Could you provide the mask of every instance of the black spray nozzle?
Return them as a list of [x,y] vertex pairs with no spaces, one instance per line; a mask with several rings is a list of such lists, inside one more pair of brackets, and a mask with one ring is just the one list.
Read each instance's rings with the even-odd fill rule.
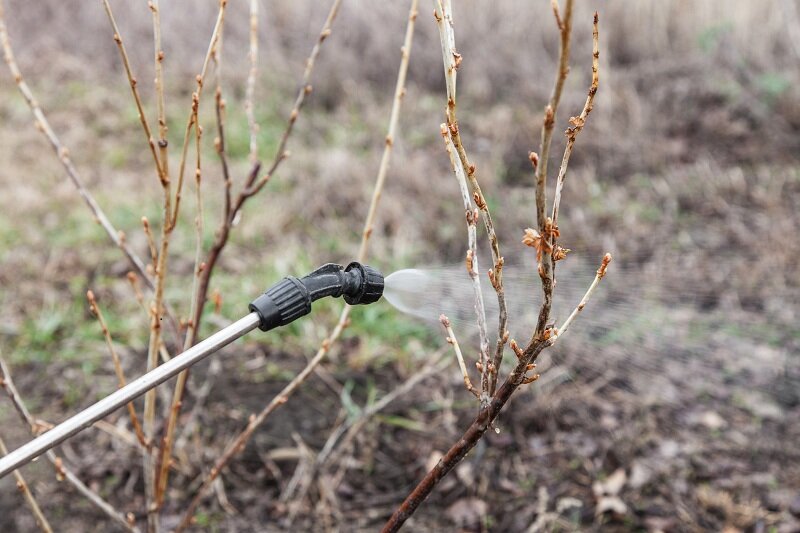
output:
[[249,311],[258,313],[260,320],[260,329],[265,331],[288,324],[310,312],[312,302],[327,296],[342,297],[350,305],[374,303],[381,298],[384,287],[384,279],[382,274],[373,268],[354,261],[346,267],[332,263],[325,264],[301,279],[290,276],[283,279],[271,287],[249,305]]

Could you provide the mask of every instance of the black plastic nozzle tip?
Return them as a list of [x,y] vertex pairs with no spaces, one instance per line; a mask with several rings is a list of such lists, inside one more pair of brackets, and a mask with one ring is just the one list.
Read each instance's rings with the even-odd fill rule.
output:
[[348,304],[353,305],[361,304],[364,305],[374,303],[380,299],[384,290],[384,277],[380,272],[372,267],[356,262],[352,262],[345,268],[345,273],[357,273],[360,277],[359,281],[356,285],[356,290],[349,292],[345,292],[344,299]]

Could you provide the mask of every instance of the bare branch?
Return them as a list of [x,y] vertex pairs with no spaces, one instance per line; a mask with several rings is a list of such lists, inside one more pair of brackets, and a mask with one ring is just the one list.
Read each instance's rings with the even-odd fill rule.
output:
[[457,71],[462,61],[462,57],[455,48],[451,0],[435,0],[434,15],[439,31],[444,64],[447,93],[447,104],[445,112],[447,119],[447,126],[463,170],[472,187],[474,200],[481,214],[491,247],[493,263],[493,267],[489,274],[491,283],[496,292],[499,309],[498,332],[495,353],[490,363],[484,366],[483,372],[489,372],[489,381],[486,390],[488,396],[494,393],[497,377],[497,370],[502,362],[505,345],[508,337],[506,333],[507,325],[507,311],[502,276],[503,260],[490,212],[478,181],[476,166],[470,162],[462,142],[457,118],[456,87]]
[[174,227],[177,222],[179,212],[181,197],[187,154],[190,138],[191,130],[193,126],[198,127],[196,120],[198,106],[201,98],[209,63],[213,56],[219,39],[221,38],[224,21],[225,9],[227,4],[227,0],[220,0],[218,14],[201,70],[200,74],[197,75],[196,80],[197,87],[192,96],[192,106],[185,130],[182,150],[179,165],[178,182],[176,188],[175,206],[172,215],[170,226]]
[[569,72],[570,39],[572,26],[573,0],[566,0],[563,19],[559,12],[558,0],[552,0],[552,7],[560,36],[558,63],[555,80],[548,103],[545,107],[538,155],[532,153],[538,161],[538,165],[534,165],[536,176],[536,197],[537,219],[538,228],[540,232],[544,229],[546,202],[546,187],[548,164],[553,130],[564,84]]
[[578,134],[583,130],[587,119],[593,108],[594,98],[598,89],[599,83],[599,45],[598,22],[598,14],[595,12],[593,26],[592,80],[583,109],[578,117],[571,117],[570,122],[571,126],[565,131],[567,142],[558,175],[554,200],[552,215],[553,224],[557,226],[561,196],[569,162],[574,144]]
[[35,126],[47,139],[62,165],[65,169],[69,178],[92,213],[94,219],[98,222],[115,245],[120,248],[128,260],[150,289],[154,288],[153,279],[146,273],[145,264],[124,240],[123,233],[115,228],[94,198],[85,186],[69,155],[69,151],[61,142],[54,132],[42,110],[24,79],[16,62],[8,35],[5,19],[3,2],[0,0],[0,43],[3,49],[5,61],[11,72],[19,91],[25,100],[35,119]]
[[360,262],[365,261],[369,240],[373,230],[373,225],[389,166],[402,102],[406,92],[405,88],[410,54],[412,44],[416,18],[418,14],[417,9],[418,0],[413,0],[409,14],[404,41],[401,51],[401,57],[387,132],[385,139],[384,149],[378,171],[369,210],[365,220],[361,243],[357,257]]
[[[167,177],[166,170],[166,165],[162,166],[156,148],[156,142],[153,136],[145,114],[138,90],[137,78],[133,75],[126,49],[120,31],[118,27],[108,0],[103,0],[103,5],[114,33],[113,38],[116,43],[120,53],[123,64],[137,109],[139,117],[145,136],[147,142],[152,154],[158,177],[162,184]],[[160,76],[160,62],[157,61],[158,73]],[[154,17],[158,16],[155,11]]]
[[[24,479],[19,470],[14,470],[13,474],[16,480],[18,489],[22,494],[33,515],[37,525],[44,533],[52,533],[52,529],[49,523],[40,508],[30,489]],[[2,438],[0,438],[0,454],[7,455],[8,451]]]
[[161,183],[164,188],[168,188],[169,180],[169,166],[166,113],[163,74],[163,62],[165,55],[161,43],[161,28],[159,0],[149,0],[148,5],[152,13],[153,24],[154,58],[155,77],[154,81],[155,87],[157,107],[157,115],[159,134],[158,144],[160,153],[159,161],[161,162],[160,173]]
[[[342,311],[336,325],[322,344],[315,355],[298,375],[275,397],[262,410],[259,414],[251,417],[247,426],[226,449],[210,471],[188,506],[176,531],[181,532],[192,523],[194,514],[203,497],[224,468],[234,456],[243,450],[252,434],[272,412],[285,403],[291,395],[311,374],[327,355],[332,345],[340,336],[342,332],[349,324],[350,305],[346,305]],[[398,79],[404,79],[408,64],[408,54],[410,54],[418,0],[411,0],[407,29],[404,44],[404,52],[398,72]],[[369,226],[369,217],[375,214],[385,180],[385,174],[388,168],[388,155],[385,155],[379,168],[371,203],[369,208],[365,227]],[[330,33],[330,25],[338,10],[340,0],[335,0],[320,36],[307,65],[304,82],[310,74],[310,69],[317,54],[319,45]],[[395,93],[389,127],[390,135],[394,131],[402,99],[396,96],[403,94],[404,88],[400,87]],[[363,231],[358,261],[366,261],[367,247],[371,232]],[[240,194],[232,213],[236,213],[247,196],[249,190],[245,190]],[[284,136],[291,132],[292,118]],[[384,153],[390,153],[391,146],[387,143]],[[274,165],[280,161],[279,154]],[[296,101],[295,110],[300,110]]]
[[[127,383],[121,363],[115,348],[106,322],[92,290],[86,291],[90,310],[97,319],[102,331],[107,346],[111,355],[118,381],[118,385],[121,389]],[[127,405],[128,412],[134,429],[135,434],[140,444],[145,447],[148,447],[148,442],[144,435],[136,413],[134,404],[131,400]]]
[[[342,0],[334,0],[323,27],[307,61],[299,91],[274,159],[268,171],[262,178],[258,178],[261,166],[259,162],[254,163],[243,189],[237,196],[227,216],[222,221],[216,232],[215,240],[206,258],[205,265],[198,289],[198,298],[199,304],[196,312],[192,318],[193,323],[199,324],[206,301],[212,274],[220,255],[227,244],[232,227],[246,201],[259,192],[277,170],[280,165],[289,155],[286,146],[307,95],[312,91],[309,83],[315,62],[324,41],[330,34],[332,24],[338,12]],[[197,329],[190,345],[196,341]]]
[[[496,391],[487,405],[481,409],[469,427],[437,463],[416,486],[396,510],[381,530],[385,533],[398,531],[443,478],[454,468],[479,441],[490,427],[513,393],[522,385],[536,381],[538,374],[527,376],[527,372],[536,368],[535,362],[540,353],[555,342],[559,333],[541,321],[548,319],[553,286],[552,270],[547,276],[542,265],[546,260],[563,259],[567,251],[556,247],[555,243],[558,236],[558,228],[553,219],[543,215],[543,204],[544,194],[539,195],[537,189],[537,211],[542,212],[539,216],[540,230],[527,229],[523,243],[535,247],[540,261],[540,273],[546,298],[540,310],[540,321],[530,341],[524,350],[511,340],[511,347],[518,359],[516,366]],[[572,119],[573,129],[567,131],[568,141],[572,130],[573,141],[585,122],[585,117],[591,109],[592,100],[597,89],[597,14],[595,14],[594,24],[593,81],[586,113]],[[578,307],[562,327],[561,335],[583,308],[602,277],[611,259],[610,253],[605,255],[595,281]],[[554,2],[554,11],[563,36],[567,34],[567,41],[562,49],[568,45],[568,13],[562,19]],[[444,16],[440,15],[443,8],[442,0],[437,0],[436,17],[441,29]],[[531,154],[530,158],[534,168],[540,171],[543,161],[535,154]],[[455,105],[448,98],[448,110],[454,113]],[[449,4],[444,0],[444,9]],[[454,130],[450,124],[451,135]]]
[[459,161],[453,145],[451,133],[445,124],[441,124],[441,132],[452,167],[460,188],[464,205],[468,234],[468,247],[466,259],[466,268],[472,282],[475,303],[474,304],[478,326],[479,346],[479,359],[481,371],[481,392],[479,396],[483,406],[488,400],[489,396],[490,370],[489,349],[484,301],[478,272],[477,241],[476,225],[478,217],[478,211],[473,209],[472,203],[463,169]]
[[[547,225],[546,213],[546,192],[548,165],[553,131],[564,84],[569,72],[569,62],[573,9],[574,0],[566,0],[563,17],[560,12],[557,0],[552,0],[552,8],[560,36],[558,63],[555,80],[548,103],[545,107],[540,141],[539,154],[531,152],[530,157],[536,177],[536,208],[538,232],[544,236],[541,243],[550,245],[551,241],[548,237],[552,227]],[[544,332],[551,312],[554,283],[554,263],[550,254],[551,250],[546,253],[537,252],[538,269],[542,283],[543,299],[534,336],[541,336]]]
[[251,164],[254,165],[258,162],[258,138],[259,126],[256,120],[254,102],[255,86],[258,70],[258,22],[259,0],[250,0],[250,27],[249,41],[250,45],[248,57],[250,62],[250,67],[247,80],[245,99],[245,109],[250,133],[249,146],[249,156]]
[[330,36],[332,24],[336,17],[342,0],[334,0],[325,22],[316,42],[307,60],[301,83],[284,132],[280,140],[272,163],[266,172],[258,182],[249,182],[241,194],[245,199],[258,193],[268,181],[277,169],[281,162],[288,157],[286,150],[286,146],[293,130],[296,121],[308,95],[313,91],[310,82],[312,72],[323,42]]
[[443,313],[440,317],[440,321],[445,329],[447,334],[447,342],[453,346],[457,361],[461,370],[466,389],[480,399],[480,394],[473,385],[469,377],[462,353],[456,337],[452,329],[450,321]]
[[611,253],[606,253],[604,257],[593,281],[590,285],[577,307],[572,312],[560,328],[559,327],[549,339],[549,345],[552,346],[558,339],[564,335],[573,321],[584,308],[602,279],[605,276],[607,268],[612,259]]
[[[139,533],[134,522],[130,520],[88,487],[73,473],[53,451],[49,450],[44,454],[54,466],[58,477],[63,478],[94,505],[128,531]],[[15,386],[8,366],[0,354],[0,385],[5,391],[24,423],[28,425],[33,436],[38,435],[45,425],[31,415],[21,398]],[[0,11],[0,21],[3,15]]]

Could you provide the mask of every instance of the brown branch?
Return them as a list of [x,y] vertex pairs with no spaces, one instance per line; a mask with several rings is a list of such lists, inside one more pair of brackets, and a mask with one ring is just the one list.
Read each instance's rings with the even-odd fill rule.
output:
[[144,262],[138,256],[128,245],[123,238],[124,234],[115,228],[94,198],[85,186],[69,155],[69,151],[61,142],[50,125],[42,110],[24,79],[16,62],[7,32],[3,2],[0,0],[0,41],[4,54],[4,59],[10,70],[19,91],[25,100],[35,119],[35,126],[47,139],[71,181],[97,221],[112,241],[122,252],[150,289],[154,288],[153,279],[147,273]]
[[196,81],[197,87],[192,96],[192,101],[191,110],[184,133],[183,147],[181,153],[181,158],[179,164],[178,182],[176,188],[175,206],[170,223],[171,229],[176,225],[179,212],[186,160],[192,127],[200,127],[196,121],[197,111],[202,94],[208,67],[222,33],[227,0],[219,0],[219,11],[200,73],[196,77]]
[[[24,478],[18,470],[14,470],[13,474],[16,480],[17,487],[23,496],[34,517],[37,526],[45,533],[52,533],[52,528],[43,513]],[[0,438],[0,452],[3,456],[8,454],[8,450],[2,438]]]
[[[227,216],[224,216],[216,232],[215,239],[205,261],[205,268],[198,287],[198,308],[191,320],[199,326],[207,296],[211,278],[220,255],[227,244],[232,227],[246,201],[259,192],[277,170],[282,162],[289,157],[286,147],[293,130],[294,125],[301,111],[307,95],[311,92],[310,80],[314,65],[321,49],[321,45],[331,33],[331,26],[337,15],[342,0],[334,0],[319,36],[306,62],[306,66],[298,92],[285,129],[280,141],[274,158],[267,172],[259,179],[261,166],[260,162],[254,163],[243,189],[236,197]],[[196,342],[197,328],[193,334],[191,345]]]
[[579,116],[570,118],[570,127],[564,132],[567,138],[567,142],[558,175],[552,213],[552,218],[553,224],[557,227],[561,196],[569,162],[574,144],[579,133],[583,130],[587,119],[593,108],[594,100],[599,84],[599,50],[598,15],[595,11],[593,25],[592,79],[584,106]]
[[536,201],[538,230],[542,232],[544,228],[546,204],[546,186],[548,165],[550,149],[555,122],[564,84],[569,73],[570,38],[572,26],[573,0],[566,0],[564,14],[562,19],[559,12],[558,0],[551,0],[553,10],[560,36],[558,63],[555,80],[548,103],[545,107],[541,135],[539,154],[532,154],[539,162],[534,168],[536,175]]
[[[512,395],[521,385],[533,382],[538,378],[538,373],[526,378],[526,373],[535,367],[535,362],[539,354],[546,348],[554,344],[559,334],[555,332],[552,336],[540,338],[534,337],[525,349],[518,352],[518,362],[515,368],[496,392],[486,409],[482,409],[465,432],[417,485],[393,514],[384,526],[381,532],[386,533],[398,531],[405,521],[411,516],[437,485],[466,455],[478,442],[492,424]],[[604,276],[611,258],[610,254],[606,254],[593,282],[579,305],[562,327],[561,335],[568,328],[570,323],[585,306],[597,286]],[[513,346],[517,351],[515,342]]]
[[395,511],[382,529],[383,533],[398,531],[407,519],[411,516],[437,485],[466,455],[479,441],[498,415],[513,393],[522,384],[528,364],[532,363],[539,354],[545,347],[545,341],[537,341],[528,346],[514,370],[497,390],[486,407],[482,409],[464,433],[417,485],[404,501]]
[[[530,157],[534,168],[536,183],[536,205],[537,225],[539,233],[544,236],[543,242],[550,243],[549,233],[553,230],[547,226],[546,212],[546,190],[548,165],[553,132],[557,113],[565,81],[569,73],[569,63],[573,8],[574,0],[566,0],[563,18],[559,11],[558,0],[551,0],[555,19],[560,34],[558,65],[554,82],[549,101],[545,108],[540,140],[539,154],[531,153]],[[537,253],[538,270],[542,282],[543,300],[534,335],[542,335],[546,329],[552,306],[552,297],[554,285],[554,263],[550,253]]]
[[[253,433],[273,411],[288,401],[288,399],[311,374],[325,357],[333,344],[349,324],[350,305],[345,305],[335,326],[323,342],[315,355],[295,378],[255,416],[251,416],[248,425],[225,450],[208,474],[187,508],[176,531],[182,531],[191,524],[196,510],[205,494],[225,467],[236,454],[243,450]],[[398,87],[395,92],[388,131],[387,138],[392,139],[398,118],[404,89],[399,83],[405,80],[417,11],[418,0],[411,0],[411,4],[398,75]],[[376,177],[375,186],[365,223],[365,228],[369,228],[377,209],[388,168],[388,156],[391,152],[391,142],[386,142],[384,150],[384,155]],[[307,64],[304,82],[310,74],[309,68],[313,65],[313,59],[318,53],[318,47],[330,33],[330,26],[338,10],[340,0],[335,0],[318,41]],[[367,255],[367,245],[372,232],[365,230],[362,235],[358,261],[365,262]],[[239,196],[232,212],[237,213],[249,193],[246,188]],[[281,161],[282,148],[279,147],[274,166]],[[230,222],[221,228],[225,233],[225,240],[230,227]],[[291,132],[293,121],[291,118],[284,136]],[[221,247],[214,253],[208,256],[216,261]],[[300,110],[296,101],[295,110]],[[293,109],[292,116],[297,117]],[[268,172],[267,177],[272,173]]]
[[169,183],[169,168],[168,147],[166,113],[163,74],[163,62],[165,55],[161,45],[161,31],[160,10],[158,0],[149,0],[147,6],[151,9],[153,21],[154,59],[155,76],[154,80],[157,106],[157,115],[159,134],[159,138],[158,143],[160,155],[159,159],[161,166],[159,175],[161,179],[162,186],[167,188]]
[[[176,225],[179,212],[189,138],[193,126],[200,127],[195,122],[205,76],[212,51],[217,41],[224,19],[226,0],[220,0],[218,15],[211,37],[201,72],[196,78],[197,88],[192,95],[191,111],[185,130],[183,147],[180,162],[174,209],[171,200],[172,193],[169,179],[163,184],[164,202],[163,220],[161,230],[161,242],[156,270],[156,286],[151,310],[150,339],[148,349],[147,370],[150,371],[157,366],[159,349],[161,342],[161,327],[160,322],[163,315],[163,297],[167,265],[168,251],[171,235]],[[158,530],[158,495],[156,474],[157,462],[150,454],[143,454],[144,468],[145,498],[147,502],[148,524],[149,531]],[[143,421],[145,435],[149,441],[154,437],[155,414],[155,389],[151,389],[145,395],[145,401]],[[158,8],[150,2],[150,6],[157,14]]]
[[[159,508],[162,506],[167,487],[177,422],[182,406],[182,400],[189,373],[188,369],[178,374],[167,421],[165,426],[158,466],[158,476],[156,486],[156,504]],[[190,123],[194,123],[196,156],[195,175],[197,214],[195,224],[196,241],[192,296],[190,306],[190,316],[194,316],[199,305],[197,289],[203,269],[201,261],[202,249],[202,219],[203,215],[201,189],[201,141],[203,128],[199,125],[198,111],[200,98],[196,98],[193,107],[193,117]],[[230,198],[230,180],[224,150],[224,135],[223,124],[224,102],[221,97],[220,72],[222,37],[222,27],[221,25],[211,55],[215,63],[217,84],[215,97],[219,136],[215,142],[222,164],[226,195],[226,210],[229,206]],[[198,325],[190,320],[184,340],[183,350],[189,349]]]
[[[93,291],[90,290],[86,292],[90,310],[97,319],[102,331],[107,346],[111,355],[118,381],[118,385],[120,388],[125,386],[127,382],[122,367],[120,360],[113,343],[107,324],[95,298]],[[133,401],[127,404],[128,411],[135,434],[140,444],[145,447],[149,445],[144,435],[138,419]]]
[[[132,71],[130,64],[128,55],[121,35],[108,0],[103,0],[103,5],[113,30],[113,38],[118,47],[131,90],[136,106],[145,137],[151,152],[160,182],[163,184],[167,177],[166,165],[162,165],[156,150],[156,142],[153,137],[150,127],[145,114],[137,86],[137,80]],[[157,74],[160,76],[160,67]],[[154,17],[158,15],[154,11]],[[160,62],[157,62],[157,66],[160,66]]]
[[[94,505],[126,530],[138,533],[135,523],[118,511],[101,497],[82,482],[63,462],[51,449],[44,454],[54,466],[59,479],[63,478]],[[8,366],[0,354],[0,385],[5,391],[22,421],[28,425],[32,435],[36,436],[47,426],[32,416],[22,400],[15,386]]]
[[[454,468],[478,442],[494,421],[513,393],[519,386],[535,381],[539,375],[526,376],[527,372],[534,369],[537,357],[546,348],[553,345],[583,309],[602,278],[611,259],[610,254],[606,254],[593,282],[580,303],[564,324],[560,332],[546,325],[538,324],[526,348],[522,351],[513,340],[511,346],[518,359],[516,367],[496,391],[487,405],[481,409],[469,427],[440,460],[417,485],[393,514],[382,529],[384,533],[397,531],[434,489],[439,482]],[[552,276],[543,276],[542,257],[554,259],[556,254],[562,259],[566,252],[555,247],[555,240],[558,236],[558,229],[553,219],[542,217],[540,231],[528,229],[523,243],[536,248],[540,263],[540,271],[546,296],[552,294]],[[594,95],[597,89],[598,27],[598,18],[595,12],[593,34],[593,80],[584,114],[571,120],[573,127],[566,133],[574,144],[574,138],[583,126],[587,115],[591,110]],[[440,2],[436,15],[441,27],[449,2]],[[559,26],[563,31],[568,25],[568,13],[562,20],[554,1],[554,9]],[[549,316],[550,301],[545,301],[540,310],[540,318]],[[448,97],[448,109],[455,110],[454,99]],[[532,153],[531,160],[534,165],[543,163]],[[537,192],[537,210],[542,204],[543,192],[541,198]]]

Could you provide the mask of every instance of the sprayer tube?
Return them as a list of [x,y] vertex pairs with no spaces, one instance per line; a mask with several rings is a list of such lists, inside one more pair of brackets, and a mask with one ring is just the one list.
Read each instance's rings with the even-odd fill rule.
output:
[[250,304],[250,314],[147,373],[45,433],[0,459],[0,478],[37,457],[48,450],[124,405],[257,327],[265,331],[288,324],[310,312],[312,302],[327,296],[337,297],[342,296],[349,305],[368,304],[378,301],[383,293],[384,281],[382,274],[373,268],[353,261],[346,267],[331,263],[322,266],[303,278],[287,277],[275,284]]
[[260,319],[257,313],[252,312],[242,318],[130,383],[93,405],[0,459],[0,478],[29,462],[63,441],[81,431],[141,395],[179,373],[259,326]]

